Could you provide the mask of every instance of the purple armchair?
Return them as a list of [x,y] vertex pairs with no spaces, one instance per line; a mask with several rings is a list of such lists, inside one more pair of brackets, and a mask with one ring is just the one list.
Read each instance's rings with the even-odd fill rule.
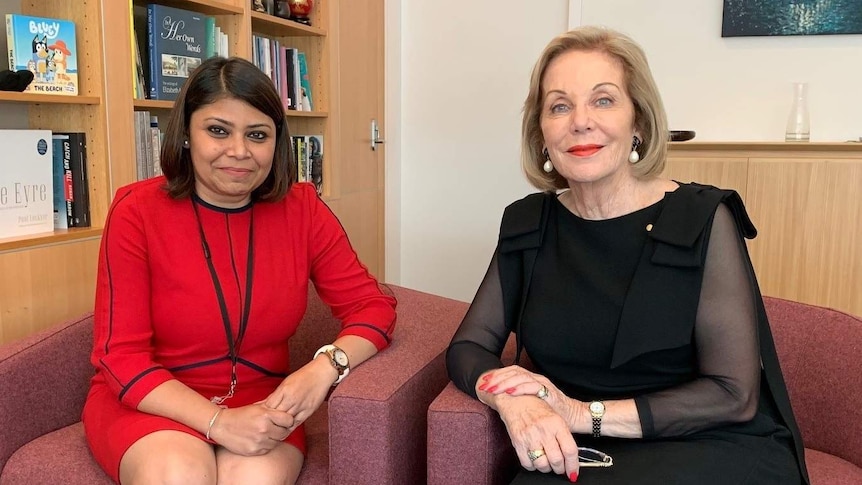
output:
[[[862,366],[858,361],[862,350],[862,319],[834,310],[776,298],[765,297],[765,304],[791,400],[806,449],[806,461],[812,485],[856,485],[862,483]],[[502,422],[494,411],[460,391],[450,383],[432,403],[428,413],[428,485],[449,485],[467,483],[478,485],[507,484],[514,476],[518,464]],[[510,362],[514,354],[510,344],[504,352],[504,362]]]
[[[306,424],[308,454],[299,484],[402,484],[423,482],[426,474],[426,419],[428,406],[448,382],[444,360],[445,348],[467,309],[466,303],[398,287],[390,286],[398,302],[398,322],[392,345],[381,353],[355,369],[345,381],[335,388],[319,411]],[[107,485],[112,483],[93,460],[86,445],[80,415],[93,371],[88,359],[92,343],[92,315],[86,315],[20,341],[0,347],[0,485],[28,484]],[[340,326],[312,289],[304,322],[291,342],[291,352],[297,365],[303,365],[318,347],[333,340]]]

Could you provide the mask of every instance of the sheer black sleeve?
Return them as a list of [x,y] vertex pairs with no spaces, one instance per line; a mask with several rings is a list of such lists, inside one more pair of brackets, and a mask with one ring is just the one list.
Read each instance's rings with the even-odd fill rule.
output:
[[476,398],[475,385],[480,375],[491,369],[503,367],[500,356],[510,333],[504,321],[504,307],[496,251],[489,267],[470,307],[454,336],[447,351],[446,360],[449,377],[460,390]]
[[689,383],[662,391],[637,397],[635,401],[638,409],[645,438],[680,436],[725,424],[748,421],[755,416],[759,397],[760,361],[755,302],[756,294],[744,241],[729,209],[720,203],[714,218],[705,261],[703,282],[695,326],[695,338],[699,377]]

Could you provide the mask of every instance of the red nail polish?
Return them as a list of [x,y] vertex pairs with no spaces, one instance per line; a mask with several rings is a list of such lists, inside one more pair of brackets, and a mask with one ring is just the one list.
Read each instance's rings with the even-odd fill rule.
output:
[[482,377],[481,379],[485,381],[489,380],[492,376],[491,374],[487,374],[483,376]]
[[509,388],[504,391],[508,394],[512,394],[515,390],[515,388]]
[[572,472],[569,477],[570,481],[570,482],[574,483],[577,482],[578,477],[578,473],[576,472]]
[[487,386],[487,384],[483,384],[481,385],[480,385],[478,389],[481,391],[485,391]]
[[492,393],[496,390],[498,386],[495,385],[488,389],[487,392]]

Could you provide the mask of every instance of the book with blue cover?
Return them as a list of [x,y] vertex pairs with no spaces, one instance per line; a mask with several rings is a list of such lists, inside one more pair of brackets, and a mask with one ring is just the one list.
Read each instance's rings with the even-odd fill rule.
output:
[[206,43],[207,23],[206,16],[196,12],[150,3],[147,7],[148,38],[150,67],[150,99],[167,100],[175,100],[186,80],[205,58],[207,50]]
[[55,95],[78,95],[78,74],[75,24],[68,20],[30,16],[18,14],[6,14],[6,25],[9,69],[13,71],[30,70],[34,75],[34,80],[26,87],[25,92]]

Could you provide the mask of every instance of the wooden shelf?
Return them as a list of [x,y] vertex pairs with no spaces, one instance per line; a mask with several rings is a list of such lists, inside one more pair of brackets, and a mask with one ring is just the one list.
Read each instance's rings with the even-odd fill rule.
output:
[[148,3],[156,3],[162,5],[193,11],[209,15],[231,15],[243,13],[243,8],[216,0],[157,0],[154,2],[143,0],[135,0],[136,4],[146,5]]
[[314,118],[325,118],[329,116],[328,112],[318,111],[304,111],[288,110],[285,112],[287,118],[297,117]]
[[0,91],[0,102],[18,102],[32,104],[58,104],[97,105],[101,102],[99,97],[93,96],[72,96],[52,95],[28,93],[4,91]]
[[138,99],[133,99],[133,105],[136,110],[161,109],[168,110],[173,109],[174,102],[166,100]]
[[10,238],[4,238],[0,239],[0,252],[30,249],[36,247],[97,238],[101,237],[103,228],[74,228],[65,230],[59,229],[52,233],[46,233]]
[[259,12],[250,12],[253,32],[276,37],[305,36],[318,36],[320,37],[328,35],[325,30],[312,26],[308,26],[294,21]]

